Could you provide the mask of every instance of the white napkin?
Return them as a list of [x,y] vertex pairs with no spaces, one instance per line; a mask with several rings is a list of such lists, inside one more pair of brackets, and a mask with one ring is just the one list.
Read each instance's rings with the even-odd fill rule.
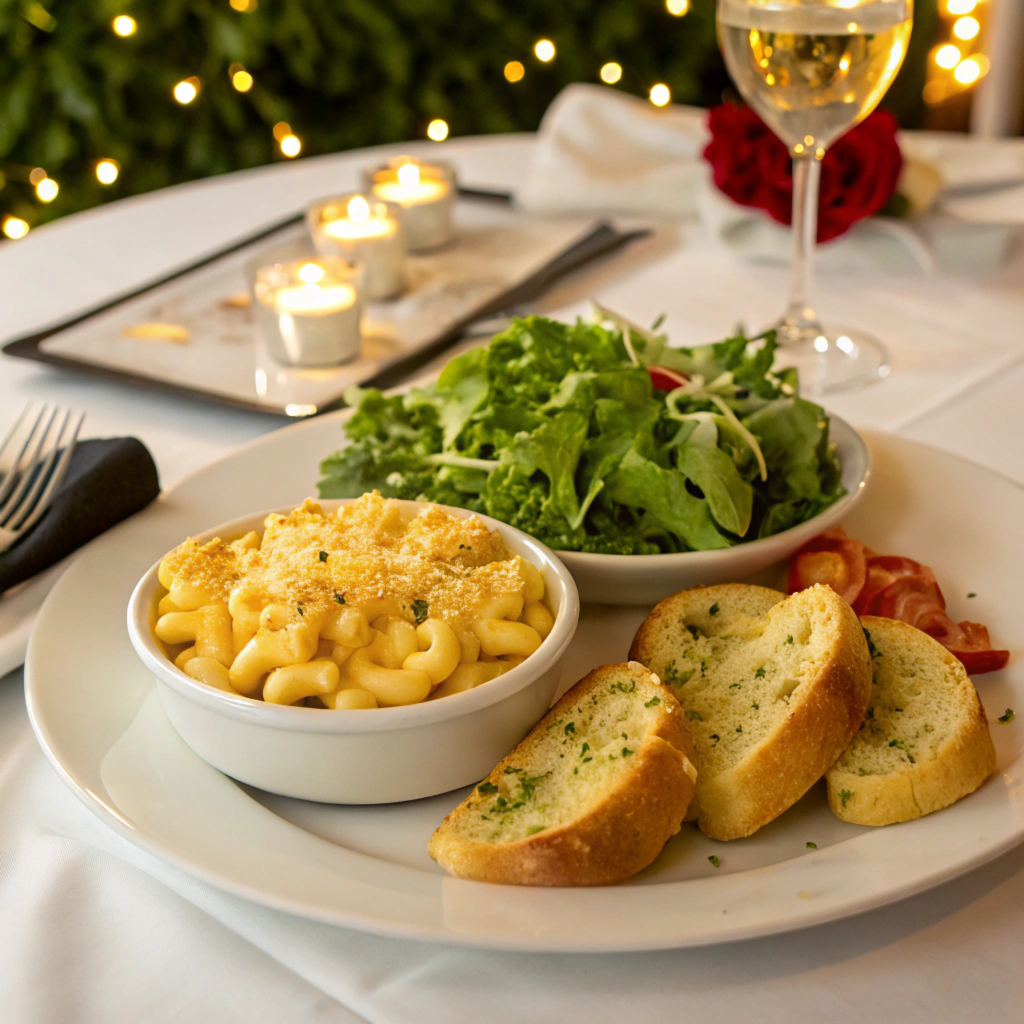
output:
[[[787,262],[790,256],[791,232],[761,211],[735,204],[715,188],[702,153],[708,140],[705,110],[677,105],[658,110],[650,103],[603,86],[578,84],[567,87],[551,104],[541,123],[530,171],[516,198],[522,207],[537,212],[600,211],[678,217],[698,215],[713,236],[747,262]],[[819,265],[824,269],[989,273],[1004,263],[1016,224],[1024,223],[1024,188],[1020,187],[946,202],[939,211],[912,218],[872,218],[856,224],[846,235],[819,247]],[[946,186],[1024,177],[1024,140],[981,140],[951,133],[902,132],[899,141],[905,155],[929,161],[939,169]]]

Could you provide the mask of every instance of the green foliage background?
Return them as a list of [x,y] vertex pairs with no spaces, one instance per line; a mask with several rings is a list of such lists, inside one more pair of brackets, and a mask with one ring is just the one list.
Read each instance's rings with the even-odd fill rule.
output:
[[[676,102],[712,105],[730,89],[715,40],[714,0],[693,0],[685,18],[669,16],[662,0],[260,0],[256,9],[238,13],[226,0],[0,0],[0,215],[14,213],[34,224],[106,201],[197,178],[281,160],[271,132],[276,121],[287,121],[302,139],[304,156],[424,136],[429,119],[443,117],[454,135],[533,130],[551,99],[570,81],[597,81],[600,65],[613,59],[625,68],[618,88],[644,96],[655,81],[669,84]],[[920,123],[924,62],[936,25],[936,0],[921,0],[909,57],[887,101],[906,127]],[[44,206],[35,199],[27,174],[39,165],[61,184],[57,201]],[[198,98],[186,107],[174,102],[171,90],[180,79],[196,75],[203,84]],[[121,174],[114,186],[101,187],[94,176],[95,161],[106,156],[120,161]],[[243,95],[232,87],[227,67],[241,63],[254,77],[254,87]],[[543,36],[556,42],[557,59],[544,65],[533,56],[533,43]],[[110,25],[117,14],[130,14],[139,24],[135,36],[119,38]],[[525,79],[513,84],[503,79],[504,64],[519,59],[526,67]]]

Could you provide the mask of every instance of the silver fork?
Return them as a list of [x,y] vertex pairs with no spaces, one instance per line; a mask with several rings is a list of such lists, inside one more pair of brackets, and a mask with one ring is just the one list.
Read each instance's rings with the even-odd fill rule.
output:
[[22,412],[0,445],[0,553],[4,552],[34,527],[49,506],[67,470],[85,414],[46,404],[36,405],[30,403]]

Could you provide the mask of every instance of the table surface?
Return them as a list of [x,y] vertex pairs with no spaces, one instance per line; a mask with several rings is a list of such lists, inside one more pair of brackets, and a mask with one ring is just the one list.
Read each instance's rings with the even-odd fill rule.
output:
[[[955,882],[881,910],[795,934],[700,950],[613,956],[493,954],[381,939],[299,921],[216,892],[153,859],[106,830],[62,785],[37,746],[27,723],[20,670],[0,680],[0,1017],[12,1021],[397,1021],[471,1020],[620,1022],[623,1018],[740,1021],[854,1020],[869,1014],[892,1020],[1017,1019],[1024,988],[1016,961],[1024,938],[1024,847]],[[1024,484],[1024,340],[1024,257],[1019,254],[992,280],[823,274],[818,285],[820,313],[875,330],[891,346],[894,369],[888,381],[826,403],[854,424],[888,430],[963,455]],[[126,201],[60,221],[0,250],[0,340],[27,332],[141,284],[303,206],[312,198],[353,187],[371,152],[360,151],[234,174]],[[642,323],[664,313],[673,342],[687,345],[723,336],[741,314],[748,325],[771,321],[784,303],[786,268],[744,265],[709,243],[699,223],[682,223],[559,284],[536,309],[576,314],[590,296]],[[0,421],[7,421],[31,398],[62,402],[88,412],[87,437],[136,433],[153,451],[165,487],[237,445],[283,425],[281,420],[56,371],[5,357],[0,360]],[[514,189],[530,164],[531,136],[499,136],[430,146],[455,161],[465,184]]]

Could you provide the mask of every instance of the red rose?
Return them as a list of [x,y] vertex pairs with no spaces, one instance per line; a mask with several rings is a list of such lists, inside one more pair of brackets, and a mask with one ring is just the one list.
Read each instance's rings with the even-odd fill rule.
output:
[[[880,212],[895,192],[903,163],[896,137],[896,123],[891,114],[877,110],[840,139],[827,152],[822,164],[817,239],[821,243],[843,234],[854,222]],[[792,165],[787,148],[749,108],[724,103],[708,111],[711,137],[703,156],[712,165],[714,184],[736,203],[765,210],[775,220],[789,226],[792,214]]]

